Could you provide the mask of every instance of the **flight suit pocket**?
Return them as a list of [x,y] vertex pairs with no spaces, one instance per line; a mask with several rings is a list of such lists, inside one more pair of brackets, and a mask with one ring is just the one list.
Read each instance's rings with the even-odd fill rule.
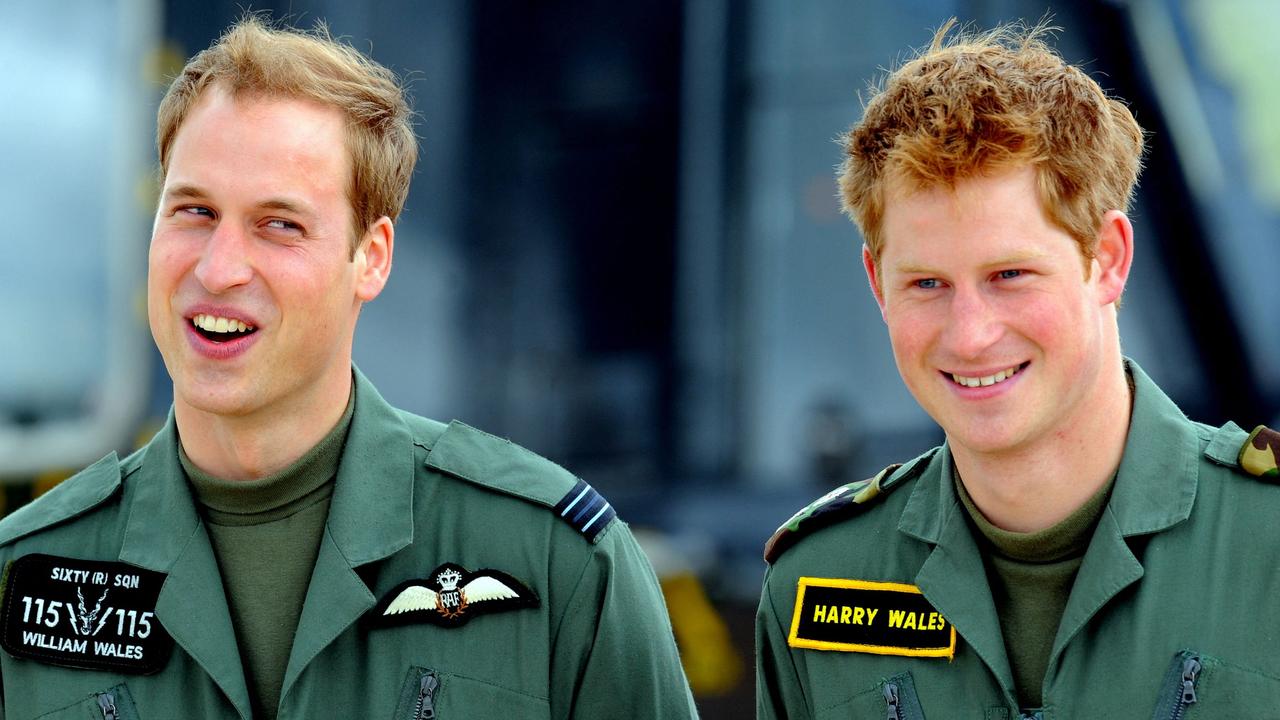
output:
[[548,701],[483,681],[415,665],[409,668],[402,686],[394,720],[510,720],[514,718],[547,718],[550,714]]
[[38,716],[35,720],[139,720],[139,714],[127,688],[123,683],[94,693],[66,707]]
[[1247,717],[1253,720],[1280,720],[1280,679],[1191,650],[1183,650],[1175,655],[1164,676],[1152,720],[1190,720],[1235,717]]
[[918,699],[911,672],[907,671],[886,679],[873,688],[858,693],[846,701],[818,711],[816,715],[818,720],[835,720],[871,718],[897,720],[926,720]]

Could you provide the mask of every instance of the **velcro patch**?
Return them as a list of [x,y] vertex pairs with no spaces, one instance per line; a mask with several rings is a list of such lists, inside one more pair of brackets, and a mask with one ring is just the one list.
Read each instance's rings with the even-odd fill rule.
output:
[[925,598],[918,587],[909,584],[843,579],[801,577],[798,582],[795,609],[788,641],[791,647],[825,650],[919,657],[954,657],[956,644],[955,629]]
[[574,486],[553,508],[560,517],[585,536],[592,538],[616,516],[616,512],[604,497],[580,478]]
[[5,575],[3,603],[0,607],[0,646],[12,656],[66,667],[146,674],[160,670],[168,659],[174,642],[155,616],[156,602],[166,575],[119,562],[84,560],[32,553],[10,563]]

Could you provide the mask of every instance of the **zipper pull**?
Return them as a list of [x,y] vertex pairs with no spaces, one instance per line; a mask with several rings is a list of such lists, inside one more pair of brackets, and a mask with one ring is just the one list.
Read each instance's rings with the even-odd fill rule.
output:
[[1197,697],[1195,691],[1194,685],[1202,666],[1198,658],[1193,656],[1186,659],[1183,664],[1182,673],[1182,702],[1187,705],[1193,704],[1197,702]]
[[897,685],[893,683],[887,683],[882,691],[887,704],[887,720],[902,720],[899,707],[899,698]]
[[434,696],[440,684],[434,672],[428,672],[421,677],[419,695],[417,703],[417,709],[414,715],[414,720],[434,720],[436,716],[434,705]]
[[103,714],[104,720],[117,720],[118,714],[113,695],[109,692],[98,694],[97,703]]

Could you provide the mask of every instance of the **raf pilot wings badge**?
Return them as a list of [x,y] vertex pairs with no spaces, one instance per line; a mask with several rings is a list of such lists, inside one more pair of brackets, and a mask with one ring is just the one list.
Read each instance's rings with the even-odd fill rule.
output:
[[393,588],[372,610],[373,623],[387,626],[426,622],[449,628],[459,627],[476,615],[538,606],[538,597],[522,583],[506,573],[488,568],[470,572],[455,563],[444,563],[431,572],[426,580],[409,580]]

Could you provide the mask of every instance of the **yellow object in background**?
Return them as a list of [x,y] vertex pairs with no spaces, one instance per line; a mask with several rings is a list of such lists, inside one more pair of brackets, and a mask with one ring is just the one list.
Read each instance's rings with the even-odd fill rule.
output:
[[743,662],[733,646],[727,626],[710,602],[698,578],[691,571],[660,578],[660,583],[669,612],[676,641],[691,690],[697,696],[713,696],[726,694],[735,688],[743,675]]
[[65,468],[48,470],[36,476],[32,486],[32,497],[33,499],[43,494],[73,475],[77,471]]

